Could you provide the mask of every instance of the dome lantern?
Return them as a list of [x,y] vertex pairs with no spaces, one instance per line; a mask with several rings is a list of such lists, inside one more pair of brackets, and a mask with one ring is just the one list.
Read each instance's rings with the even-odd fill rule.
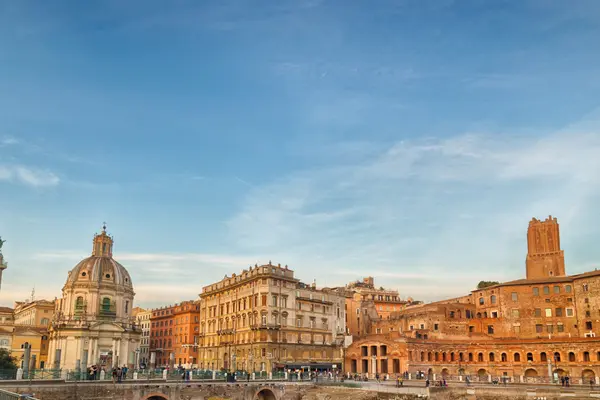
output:
[[93,248],[92,255],[98,257],[112,257],[113,238],[106,233],[106,224],[104,221],[102,232],[99,234],[94,235],[93,244]]

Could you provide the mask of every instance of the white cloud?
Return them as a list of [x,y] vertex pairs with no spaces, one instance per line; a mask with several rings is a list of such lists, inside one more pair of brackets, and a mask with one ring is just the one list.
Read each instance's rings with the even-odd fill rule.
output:
[[243,248],[266,252],[278,250],[286,261],[302,265],[303,276],[318,277],[325,285],[344,284],[340,272],[357,271],[354,275],[372,274],[381,278],[383,284],[413,289],[407,295],[433,298],[434,294],[423,290],[423,280],[443,286],[448,285],[459,295],[483,279],[509,280],[524,275],[525,237],[526,226],[531,217],[557,216],[563,228],[563,244],[568,243],[584,224],[589,224],[590,202],[600,191],[600,134],[574,130],[540,136],[468,134],[447,138],[400,142],[358,164],[339,163],[326,168],[302,171],[250,191],[240,211],[228,222],[232,238]]
[[60,179],[57,175],[50,171],[24,166],[0,165],[0,181],[15,182],[34,187],[44,187],[55,186],[60,183]]
[[20,141],[14,137],[10,136],[5,136],[1,139],[0,140],[0,147],[6,146],[15,145],[20,143]]

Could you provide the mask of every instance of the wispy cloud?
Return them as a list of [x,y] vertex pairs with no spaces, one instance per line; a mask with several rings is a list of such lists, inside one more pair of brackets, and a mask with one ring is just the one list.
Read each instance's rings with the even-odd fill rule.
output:
[[563,241],[568,243],[569,234],[587,220],[587,201],[600,192],[600,159],[594,155],[600,153],[600,134],[567,130],[544,136],[468,134],[447,138],[436,138],[400,142],[358,164],[339,163],[323,169],[300,171],[278,181],[256,189],[248,195],[241,211],[229,221],[230,233],[240,246],[259,250],[284,249],[290,259],[307,261],[314,274],[339,283],[342,274],[361,275],[369,272],[399,287],[411,283],[413,293],[426,295],[420,287],[425,282],[452,283],[456,293],[472,288],[477,279],[513,279],[523,275],[524,231],[530,217],[556,214],[564,227],[570,228]]
[[58,185],[60,182],[60,178],[53,172],[46,170],[24,166],[0,165],[0,181],[19,183],[29,186],[36,187],[50,187]]
[[5,136],[1,138],[0,139],[0,147],[7,146],[15,145],[20,143],[18,139],[12,136]]

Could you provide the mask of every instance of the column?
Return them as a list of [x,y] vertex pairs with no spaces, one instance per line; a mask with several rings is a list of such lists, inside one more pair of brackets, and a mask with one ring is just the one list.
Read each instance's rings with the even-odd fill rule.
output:
[[88,363],[93,365],[96,364],[94,357],[93,346],[94,339],[93,338],[89,338],[88,341],[88,346],[87,353]]
[[116,350],[117,346],[117,341],[114,337],[113,339],[112,344],[112,363],[111,367],[114,368],[118,367],[116,363],[118,362]]

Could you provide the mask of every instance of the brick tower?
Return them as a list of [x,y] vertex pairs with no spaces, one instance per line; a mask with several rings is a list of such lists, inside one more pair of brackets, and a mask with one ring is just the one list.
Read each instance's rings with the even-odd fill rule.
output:
[[560,248],[560,242],[559,225],[556,218],[549,216],[545,221],[541,221],[534,218],[530,221],[527,234],[528,246],[528,252],[526,260],[526,275],[527,279],[533,279],[546,278],[556,276],[565,276],[564,252]]

